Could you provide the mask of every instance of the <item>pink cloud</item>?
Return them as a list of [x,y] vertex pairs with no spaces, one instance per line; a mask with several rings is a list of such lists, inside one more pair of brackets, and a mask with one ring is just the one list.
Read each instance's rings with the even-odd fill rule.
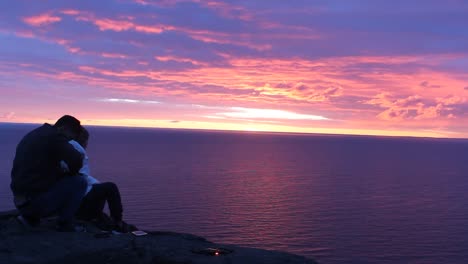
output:
[[451,105],[462,104],[466,102],[467,100],[467,99],[460,96],[456,96],[450,95],[443,98],[438,98],[436,99],[438,103],[441,103],[445,105]]
[[78,53],[82,50],[80,48],[72,47],[68,47],[67,50],[71,53]]
[[154,25],[143,25],[132,22],[129,20],[134,20],[134,17],[130,16],[122,16],[117,19],[103,18],[97,18],[94,14],[87,12],[83,12],[75,10],[63,10],[62,13],[67,15],[74,16],[79,21],[83,21],[90,22],[97,26],[101,31],[114,31],[118,32],[131,30],[144,33],[153,34],[159,34],[166,30],[172,29],[172,26]]
[[2,120],[2,119],[7,121],[12,120],[15,116],[15,112],[7,112],[0,115],[0,120]]
[[[129,21],[135,19],[132,17],[127,17],[123,16],[118,19],[102,18],[98,18],[92,13],[73,10],[63,10],[62,13],[71,16],[75,16],[77,20],[89,22],[97,26],[101,31],[105,31],[109,30],[118,32],[132,30],[138,32],[149,34],[159,34],[165,31],[177,31],[188,35],[193,39],[207,43],[230,44],[245,46],[260,51],[270,50],[272,48],[271,44],[267,44],[255,43],[251,40],[251,36],[247,34],[233,34],[206,30],[192,29],[188,27],[173,26],[164,24],[144,25]],[[308,32],[306,33],[296,37],[305,38],[316,38],[315,34]],[[287,36],[292,38],[292,33]],[[286,37],[284,36],[276,36],[279,37]]]
[[[230,61],[231,66],[219,68],[204,64],[192,59],[173,56],[156,56],[155,59],[164,62],[174,61],[181,62],[189,62],[195,65],[201,65],[205,67],[178,71],[160,71],[135,69],[131,67],[120,69],[101,68],[90,66],[80,66],[79,69],[84,73],[90,73],[98,79],[114,78],[112,87],[129,87],[129,85],[145,87],[145,83],[136,80],[141,77],[160,82],[164,82],[181,87],[218,86],[218,92],[200,92],[204,89],[193,91],[191,96],[199,98],[222,98],[228,100],[273,104],[278,103],[290,105],[299,104],[320,103],[321,109],[336,110],[332,101],[343,96],[354,96],[369,97],[368,102],[377,105],[376,100],[385,95],[385,90],[408,87],[406,83],[398,84],[388,83],[377,90],[374,84],[390,79],[404,82],[405,75],[392,74],[388,76],[382,75],[368,75],[369,80],[352,79],[346,72],[348,65],[360,61],[356,58],[351,62],[340,60],[324,60],[316,61],[296,60],[236,59]],[[415,103],[410,99],[400,101],[396,104],[404,108],[406,104]],[[389,98],[385,104],[385,100],[379,105],[390,107],[395,104]],[[355,105],[351,104],[340,107],[349,111],[355,111]],[[104,54],[100,56],[115,57],[122,57],[116,54]],[[170,92],[175,93],[179,92],[172,85]],[[376,97],[372,97],[376,91],[383,92]],[[228,95],[227,91],[239,91]],[[188,89],[182,93],[192,93]],[[262,71],[255,71],[261,67]],[[365,62],[369,58],[363,58]],[[252,91],[250,93],[240,91]],[[142,65],[148,64],[144,61]],[[420,83],[415,79],[416,84]]]
[[16,35],[20,37],[27,38],[35,38],[36,36],[32,31],[28,31],[23,30],[15,32],[15,36]]
[[47,25],[61,21],[61,18],[57,16],[55,16],[50,13],[47,13],[43,14],[36,16],[27,17],[23,18],[23,22],[31,26],[37,27]]
[[134,25],[132,22],[115,20],[109,19],[98,19],[93,21],[96,26],[98,26],[101,31],[110,30],[117,31],[123,31],[128,30],[134,27]]
[[[263,6],[245,2],[228,2],[219,0],[128,0],[94,5],[40,6],[52,11],[29,16],[29,9],[16,8],[20,13],[8,17],[2,32],[6,33],[7,48],[3,51],[4,63],[0,64],[1,88],[12,90],[21,85],[28,88],[20,98],[28,98],[28,92],[45,91],[49,94],[66,91],[80,93],[76,99],[85,101],[91,98],[109,98],[108,107],[117,107],[119,103],[127,103],[122,107],[134,107],[136,100],[171,102],[175,105],[192,103],[242,108],[223,112],[228,114],[205,113],[218,118],[246,118],[259,120],[257,114],[271,118],[286,113],[260,111],[279,107],[291,117],[291,113],[308,113],[329,118],[333,126],[366,127],[422,128],[447,127],[468,129],[465,124],[468,94],[466,67],[467,57],[462,38],[452,32],[416,32],[432,20],[409,27],[400,38],[395,37],[394,23],[371,25],[362,13],[356,17],[333,13],[328,17],[325,5],[284,4],[280,1]],[[23,118],[25,114],[14,107],[4,106]],[[452,24],[440,19],[437,24],[442,28]],[[105,116],[108,109],[100,109],[95,114]],[[132,1],[146,6],[130,6]],[[291,124],[296,124],[293,118],[285,118]],[[388,39],[396,41],[390,46]],[[436,43],[427,46],[421,43]],[[9,115],[0,114],[3,119]],[[47,104],[51,108],[57,105]]]
[[79,15],[80,13],[80,11],[71,9],[67,9],[65,10],[59,11],[63,14],[74,16]]
[[128,57],[129,56],[123,55],[125,54],[109,53],[102,53],[101,56],[107,58],[117,58],[124,59]]
[[216,32],[204,30],[194,30],[189,28],[177,27],[173,27],[172,30],[182,32],[188,35],[193,39],[207,43],[230,44],[248,47],[255,50],[262,51],[266,51],[272,48],[272,44],[267,44],[255,43],[251,41],[250,36],[241,35],[237,34],[232,34]]
[[148,33],[158,34],[164,32],[162,31],[166,30],[159,26],[152,26],[138,25],[134,25],[134,29],[139,32]]
[[400,98],[396,99],[389,93],[381,93],[372,99],[364,103],[374,105],[387,109],[377,115],[379,119],[391,121],[417,120],[443,118],[452,118],[456,117],[451,111],[453,109],[452,105],[463,103],[467,100],[457,96],[451,96],[443,98],[438,98],[434,99],[430,98],[425,99],[421,96],[417,95],[412,95],[405,98]]
[[216,1],[212,0],[208,1],[202,1],[204,0],[200,1],[195,1],[200,4],[212,9],[218,12],[221,16],[232,19],[238,19],[244,21],[251,21],[255,18],[255,14],[247,9],[240,6],[237,6],[223,2],[224,1]]
[[[161,62],[188,62],[202,67],[178,70],[168,68],[138,67],[138,61],[143,65],[150,65],[139,59],[133,63],[117,63],[113,66],[107,65],[108,60],[86,66],[78,66],[79,70],[72,68],[68,71],[61,72],[41,73],[37,72],[32,74],[42,78],[61,80],[98,87],[102,87],[110,92],[122,92],[124,98],[134,95],[141,96],[160,94],[166,97],[176,95],[177,99],[198,102],[217,103],[262,109],[271,109],[275,105],[281,105],[286,110],[299,113],[312,106],[318,110],[318,114],[337,120],[336,115],[361,112],[354,116],[355,120],[374,119],[374,125],[381,121],[396,124],[401,124],[417,120],[421,122],[455,118],[457,114],[451,113],[451,105],[464,102],[460,87],[466,86],[466,79],[440,72],[425,70],[406,73],[404,69],[395,71],[389,68],[377,71],[367,71],[357,67],[361,64],[382,64],[395,67],[409,63],[417,63],[429,59],[416,56],[393,56],[343,57],[328,59],[309,60],[300,58],[288,59],[254,58],[238,57],[231,54],[224,54],[222,66],[201,61],[175,53],[171,55],[163,55],[152,57]],[[127,54],[108,52],[80,51],[73,40],[57,39],[48,41],[64,46],[71,52],[113,59],[118,58],[132,58],[131,53]],[[347,102],[338,106],[335,101],[347,96],[354,96],[367,99],[366,104],[361,101]],[[229,36],[208,31],[186,31],[196,34],[211,35],[216,39],[221,40]],[[116,23],[117,27],[109,26],[117,20],[106,20],[109,30],[120,30],[118,26],[125,25]],[[435,64],[445,60],[445,55],[432,57],[430,61]],[[134,21],[121,20],[132,25],[128,30],[137,30]],[[436,83],[441,89],[426,89]],[[448,94],[457,94],[459,98],[444,96]],[[377,106],[363,109],[362,104]],[[146,48],[144,42],[140,48]]]
[[203,65],[208,66],[208,64],[188,58],[185,58],[173,56],[155,56],[155,59],[162,62],[174,61],[177,62],[185,62],[190,63],[194,65]]

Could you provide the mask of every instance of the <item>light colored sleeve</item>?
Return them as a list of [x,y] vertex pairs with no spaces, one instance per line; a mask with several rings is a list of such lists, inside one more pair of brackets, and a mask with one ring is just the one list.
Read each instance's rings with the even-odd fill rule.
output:
[[[86,152],[82,146],[77,142],[73,140],[70,140],[68,143],[74,147],[81,155],[82,153],[83,159],[86,155]],[[66,162],[62,160],[60,163],[61,168],[66,171],[69,171],[69,167],[67,163]]]
[[88,175],[87,179],[88,185],[93,185],[99,183],[99,181],[93,177],[89,175]]
[[[86,153],[84,149],[79,143],[74,140],[70,140],[68,143],[72,145],[79,153],[83,155],[83,158],[86,154]],[[68,171],[69,173],[69,167],[67,163],[63,160],[60,161],[60,166],[63,172],[67,173]]]
[[79,172],[84,175],[85,175],[87,180],[88,186],[93,186],[91,185],[96,184],[100,182],[95,178],[91,176],[88,158],[86,151],[79,143],[73,140],[70,140],[69,143],[78,151],[83,155],[83,165]]
[[86,151],[85,150],[78,142],[74,140],[70,140],[69,143],[70,144],[79,152],[83,155],[86,155]]

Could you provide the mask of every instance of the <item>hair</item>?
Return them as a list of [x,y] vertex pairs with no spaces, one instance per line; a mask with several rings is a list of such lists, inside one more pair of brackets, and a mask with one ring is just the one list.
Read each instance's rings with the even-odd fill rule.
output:
[[80,145],[86,148],[87,142],[89,139],[89,132],[82,126],[81,126],[79,135],[78,136],[76,140]]
[[58,119],[54,125],[54,127],[63,127],[70,130],[74,133],[76,134],[80,134],[81,130],[81,124],[79,120],[72,116],[68,115],[65,115]]

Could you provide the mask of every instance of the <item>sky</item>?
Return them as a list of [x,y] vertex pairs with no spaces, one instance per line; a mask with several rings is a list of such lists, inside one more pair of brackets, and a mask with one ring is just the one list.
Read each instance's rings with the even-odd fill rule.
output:
[[71,114],[80,119],[83,125],[100,125],[260,131],[377,135],[468,138],[468,0],[287,0],[240,0],[236,1],[202,0],[120,0],[40,1],[6,0],[0,2],[0,122],[40,123],[53,122],[63,114]]

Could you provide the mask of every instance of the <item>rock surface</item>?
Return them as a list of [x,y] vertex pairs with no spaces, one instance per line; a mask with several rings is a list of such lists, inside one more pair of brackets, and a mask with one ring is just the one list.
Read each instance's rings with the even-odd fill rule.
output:
[[[85,222],[87,232],[81,233],[63,233],[54,231],[54,219],[44,220],[38,228],[28,228],[22,225],[16,218],[15,211],[0,213],[0,263],[22,264],[45,263],[84,263],[88,264],[123,263],[185,264],[212,263],[228,263],[232,264],[265,263],[271,264],[280,263],[302,263],[315,264],[315,261],[304,257],[282,252],[240,247],[232,245],[223,245],[210,242],[203,238],[192,235],[169,232],[148,232],[148,235],[137,237],[131,234],[113,234],[108,237],[98,238],[94,236],[102,231]],[[217,256],[208,254],[204,254],[207,248],[226,249]]]

